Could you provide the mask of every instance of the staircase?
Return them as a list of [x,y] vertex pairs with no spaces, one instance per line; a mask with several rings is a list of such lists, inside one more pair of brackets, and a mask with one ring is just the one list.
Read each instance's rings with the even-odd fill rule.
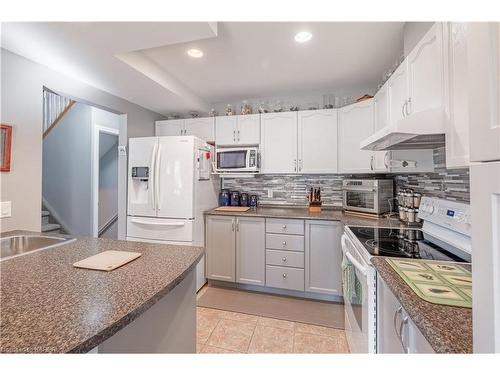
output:
[[44,87],[43,96],[43,138],[45,138],[50,132],[71,108],[75,103],[75,101],[65,97],[63,97],[45,88]]
[[42,222],[41,231],[45,234],[50,235],[59,234],[63,234],[63,232],[61,227],[62,226],[55,222],[49,211],[45,210],[42,210],[41,217],[42,215]]

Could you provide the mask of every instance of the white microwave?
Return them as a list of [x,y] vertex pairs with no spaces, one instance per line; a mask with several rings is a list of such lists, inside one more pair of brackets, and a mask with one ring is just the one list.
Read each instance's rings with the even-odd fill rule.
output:
[[233,172],[238,173],[258,173],[260,166],[260,156],[258,147],[240,147],[236,148],[218,148],[216,151],[216,172],[221,173],[229,173]]

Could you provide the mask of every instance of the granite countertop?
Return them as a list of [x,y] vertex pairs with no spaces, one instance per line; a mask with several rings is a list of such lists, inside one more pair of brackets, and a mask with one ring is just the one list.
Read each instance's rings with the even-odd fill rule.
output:
[[323,208],[320,213],[310,213],[307,207],[289,207],[291,206],[282,207],[258,206],[260,207],[252,208],[245,212],[215,211],[215,208],[205,212],[205,215],[247,216],[256,217],[282,218],[293,219],[318,220],[326,220],[341,221],[344,225],[359,226],[397,227],[403,226],[407,227],[396,218],[368,218],[344,213],[341,209],[329,208]]
[[472,309],[434,304],[426,301],[417,296],[413,291],[388,263],[384,257],[373,257],[372,263],[381,277],[400,302],[402,306],[430,344],[437,353],[472,353],[473,348],[472,343]]
[[[87,352],[127,325],[153,305],[183,280],[202,257],[204,248],[79,237],[75,241],[64,245],[1,261],[0,266],[1,293],[0,298],[0,352],[7,353],[40,353]],[[133,251],[142,253],[141,257],[115,270],[108,272],[74,268],[73,263],[106,250]],[[19,234],[34,234],[33,232],[13,231],[2,233],[1,237]]]

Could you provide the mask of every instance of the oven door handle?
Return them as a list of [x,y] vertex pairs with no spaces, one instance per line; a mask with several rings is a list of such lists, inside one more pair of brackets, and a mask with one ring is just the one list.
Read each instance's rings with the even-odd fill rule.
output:
[[347,251],[345,251],[345,255],[347,258],[353,265],[357,270],[363,274],[363,276],[367,276],[367,271],[366,267],[364,267]]

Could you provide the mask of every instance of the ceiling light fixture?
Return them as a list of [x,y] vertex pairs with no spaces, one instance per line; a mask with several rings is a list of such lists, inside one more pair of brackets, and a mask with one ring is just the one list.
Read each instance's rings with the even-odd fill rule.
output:
[[203,56],[203,52],[201,50],[197,49],[189,49],[187,52],[187,53],[190,57],[197,58],[201,58]]
[[311,33],[307,31],[301,31],[296,34],[294,38],[296,42],[300,43],[304,43],[308,41],[312,38],[312,33]]

